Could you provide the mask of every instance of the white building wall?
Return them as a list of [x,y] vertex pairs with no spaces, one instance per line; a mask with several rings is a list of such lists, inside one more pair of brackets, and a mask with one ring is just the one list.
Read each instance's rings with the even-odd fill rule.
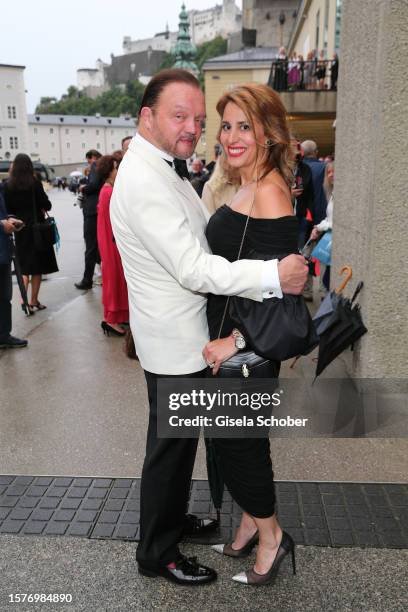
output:
[[95,69],[77,69],[77,86],[80,91],[88,87],[102,87],[105,85],[104,70],[104,64],[101,60],[97,60]]
[[0,65],[0,159],[8,159],[12,160],[18,153],[27,153],[29,146],[29,134],[28,130],[24,76],[24,67],[3,65]]
[[[85,153],[92,148],[99,150],[103,154],[109,154],[121,148],[121,140],[126,136],[134,136],[136,128],[133,118],[128,121],[129,125],[113,126],[99,125],[101,126],[87,125],[82,121],[76,125],[65,124],[47,124],[46,115],[41,115],[41,123],[35,121],[35,114],[30,119],[29,127],[30,139],[30,155],[33,160],[39,160],[45,163],[54,164],[84,163],[85,159]],[[101,117],[101,124],[108,119]]]

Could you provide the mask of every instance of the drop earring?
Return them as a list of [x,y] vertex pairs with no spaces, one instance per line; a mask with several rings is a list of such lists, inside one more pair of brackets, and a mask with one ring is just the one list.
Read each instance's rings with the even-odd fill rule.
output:
[[266,141],[266,147],[272,147],[274,144],[273,140],[269,138]]

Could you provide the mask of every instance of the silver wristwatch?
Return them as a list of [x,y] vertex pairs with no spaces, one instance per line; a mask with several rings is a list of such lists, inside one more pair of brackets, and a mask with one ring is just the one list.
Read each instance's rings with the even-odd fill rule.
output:
[[235,346],[238,350],[242,350],[246,348],[246,342],[244,337],[238,329],[234,328],[232,332],[235,342]]

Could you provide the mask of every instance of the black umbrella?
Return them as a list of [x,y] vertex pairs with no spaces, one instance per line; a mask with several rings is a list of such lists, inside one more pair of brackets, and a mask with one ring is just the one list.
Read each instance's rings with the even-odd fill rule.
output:
[[220,528],[220,513],[223,499],[224,485],[224,480],[222,475],[216,450],[213,439],[205,437],[206,454],[206,458],[208,479],[212,501],[216,510],[218,525]]
[[363,285],[364,284],[360,282],[351,300],[347,299],[342,296],[338,296],[338,300],[334,310],[327,321],[324,331],[319,335],[319,350],[318,361],[316,371],[316,377],[320,375],[331,362],[347,348],[353,345],[367,330],[362,320],[360,308],[358,304],[352,305]]
[[16,250],[14,239],[14,236],[12,235],[11,243],[12,245],[12,259],[14,266],[14,272],[16,277],[20,292],[22,301],[22,307],[26,315],[30,315],[34,313],[32,311],[29,307],[27,293],[24,283],[20,265]]

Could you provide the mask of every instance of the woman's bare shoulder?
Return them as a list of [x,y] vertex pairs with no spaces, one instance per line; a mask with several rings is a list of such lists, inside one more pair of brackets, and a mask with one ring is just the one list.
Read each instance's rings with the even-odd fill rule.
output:
[[255,199],[255,216],[262,218],[277,218],[285,216],[293,216],[294,212],[292,202],[289,193],[289,191],[282,178],[278,176],[278,180],[271,178],[261,183],[257,189]]

